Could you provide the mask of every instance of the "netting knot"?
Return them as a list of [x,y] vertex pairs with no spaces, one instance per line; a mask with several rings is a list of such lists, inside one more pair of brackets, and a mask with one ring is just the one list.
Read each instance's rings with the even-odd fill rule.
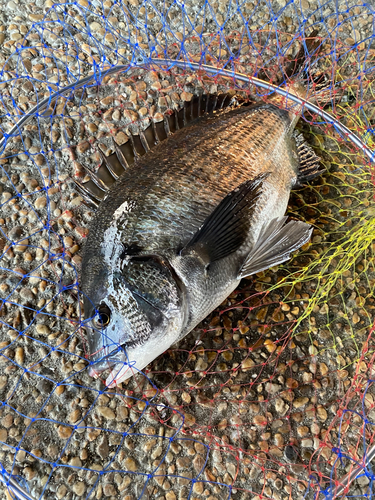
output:
[[344,456],[340,449],[341,448],[333,447],[332,450],[333,453],[337,454],[337,455],[340,459],[343,455]]

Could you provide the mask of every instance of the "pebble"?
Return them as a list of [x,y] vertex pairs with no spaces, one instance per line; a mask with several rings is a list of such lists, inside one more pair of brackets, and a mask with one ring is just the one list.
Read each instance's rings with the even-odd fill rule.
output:
[[158,81],[154,81],[156,82],[152,83],[151,88],[152,90],[156,90],[157,91],[161,89],[161,83]]
[[275,401],[275,409],[278,414],[282,416],[289,410],[289,405],[286,404],[284,400],[280,398],[276,398]]
[[102,416],[107,419],[111,420],[115,418],[115,414],[113,410],[107,407],[103,406],[98,406],[97,408],[97,412]]
[[71,427],[63,426],[64,425],[59,425],[57,430],[58,432],[58,436],[62,439],[67,439],[71,437],[73,430]]
[[14,252],[19,253],[23,253],[27,249],[29,242],[29,240],[27,239],[23,239],[21,243],[23,244],[18,244],[13,246],[13,248]]
[[267,420],[264,416],[260,415],[256,415],[253,419],[253,423],[258,426],[262,427],[266,427],[268,424]]
[[318,406],[317,409],[317,416],[319,420],[323,422],[327,420],[328,415],[327,412],[324,407],[320,406]]
[[301,426],[297,428],[297,431],[298,435],[302,437],[307,435],[309,431],[309,428],[306,426]]
[[[70,202],[70,206],[73,207],[77,207],[81,205],[83,200],[81,196],[75,196]],[[75,231],[78,232],[79,230],[79,228],[76,228]],[[89,231],[86,229],[85,227],[85,231]]]
[[25,451],[23,450],[19,450],[17,453],[16,457],[16,461],[20,463],[23,463],[25,461],[26,457],[27,456]]
[[27,481],[31,481],[36,475],[37,474],[35,470],[31,467],[26,467],[23,469],[23,473]]
[[70,236],[66,236],[68,237],[64,237],[63,240],[64,246],[67,248],[69,248],[73,246],[74,242]]
[[100,100],[102,101],[100,101],[102,105],[106,106],[112,104],[114,98],[113,95],[110,95],[102,99]]
[[310,345],[309,348],[309,354],[313,356],[316,356],[318,354],[318,350],[317,349],[314,345]]
[[294,462],[298,459],[298,454],[297,450],[294,446],[290,445],[287,445],[284,450],[284,454],[285,458],[289,461]]
[[105,483],[103,487],[103,492],[106,497],[111,497],[109,496],[115,497],[117,494],[116,488],[111,484],[107,483]]
[[161,113],[158,112],[154,114],[153,118],[155,122],[159,122],[164,120],[164,117],[162,113]]
[[73,485],[73,492],[79,497],[83,496],[84,495],[86,490],[85,483],[81,481],[79,481]]
[[147,85],[145,81],[142,78],[135,83],[135,86],[138,92],[145,91],[147,89]]
[[149,112],[149,110],[145,107],[141,107],[138,111],[139,115],[142,117],[146,116]]
[[90,147],[90,145],[88,141],[83,141],[79,143],[76,148],[77,153],[81,154],[87,151]]
[[40,196],[42,197],[38,197],[35,201],[35,207],[38,209],[44,208],[46,206],[47,202],[46,197],[44,196]]
[[65,485],[60,485],[57,490],[56,495],[56,496],[58,500],[62,500],[66,496],[67,492],[67,489]]
[[38,22],[41,21],[44,17],[44,15],[42,14],[29,14],[29,16],[28,16],[30,20],[34,22]]
[[8,192],[3,192],[2,195],[2,202],[5,203],[11,199],[12,198],[12,194]]
[[138,119],[138,114],[135,112],[131,110],[127,109],[126,108],[123,112],[124,118],[128,121],[132,122],[136,122]]
[[81,417],[81,413],[79,409],[75,409],[74,411],[70,413],[69,418],[69,422],[73,424],[78,421]]
[[112,119],[118,121],[121,119],[121,114],[119,110],[117,108],[113,113],[112,115]]
[[19,8],[19,6],[15,4],[16,3],[12,0],[10,0],[6,5],[7,9],[14,10],[18,10]]
[[247,371],[255,366],[255,362],[250,358],[247,358],[241,363],[241,367],[242,371]]
[[282,386],[278,384],[272,383],[267,383],[266,386],[266,390],[269,394],[273,395],[280,391],[282,388]]
[[274,481],[274,485],[277,490],[281,490],[281,489],[283,486],[283,481],[279,478],[278,478]]
[[109,449],[108,440],[106,435],[104,435],[99,438],[98,443],[97,449],[98,453],[102,459],[104,459],[108,457],[109,453]]
[[17,347],[15,351],[15,361],[18,365],[22,366],[24,362],[24,349],[21,347]]
[[300,398],[296,398],[293,402],[293,406],[296,408],[299,408],[307,404],[309,400],[309,398],[305,397],[298,397]]
[[0,378],[0,390],[2,390],[5,386],[6,385],[8,380],[6,376],[5,375],[1,375]]
[[60,385],[56,387],[55,392],[58,396],[61,396],[65,391],[65,387],[64,385]]
[[[195,470],[197,473],[201,473],[202,470],[205,465],[206,461],[204,457],[201,455],[196,455],[196,456],[193,460],[193,466]],[[190,464],[192,462],[189,462],[189,466]]]
[[129,138],[125,133],[121,131],[122,132],[117,133],[115,137],[116,143],[120,146],[126,143],[129,139]]
[[193,415],[189,413],[185,413],[184,416],[185,420],[185,424],[186,426],[190,426],[194,425],[196,421],[196,417]]
[[193,95],[192,93],[183,91],[180,96],[182,101],[188,101],[188,102],[192,100]]
[[13,422],[13,416],[10,414],[8,414],[4,416],[1,421],[1,425],[7,429],[8,429],[12,426]]
[[298,381],[292,378],[288,378],[286,381],[286,387],[293,389],[295,389],[299,386]]
[[370,481],[368,477],[365,475],[360,475],[356,480],[356,482],[360,485],[358,486],[364,487],[368,485]]
[[46,335],[50,333],[50,330],[48,326],[44,324],[37,324],[36,327],[36,331],[37,333],[42,335]]
[[21,39],[22,37],[22,35],[21,34],[17,32],[12,32],[10,36],[11,40],[12,40],[16,41]]
[[88,131],[93,134],[97,132],[98,128],[96,124],[94,123],[88,123],[87,126]]
[[160,457],[163,452],[163,448],[161,446],[157,446],[159,447],[154,448],[151,454],[151,458],[154,459]]
[[130,471],[133,472],[137,471],[137,467],[136,463],[134,459],[130,457],[126,457],[122,464],[124,470]]
[[323,377],[325,377],[328,373],[329,371],[327,365],[324,363],[319,363],[319,369]]
[[265,346],[268,351],[268,352],[272,353],[276,350],[277,346],[271,339],[266,339],[264,343]]
[[284,444],[284,439],[281,433],[276,433],[274,439],[275,437],[275,442],[276,446],[280,447],[281,448]]
[[69,465],[73,466],[74,467],[81,467],[82,465],[82,464],[81,460],[77,457],[74,457],[69,460]]
[[168,103],[167,102],[166,97],[162,96],[160,97],[159,97],[158,101],[158,105],[161,107],[167,107]]

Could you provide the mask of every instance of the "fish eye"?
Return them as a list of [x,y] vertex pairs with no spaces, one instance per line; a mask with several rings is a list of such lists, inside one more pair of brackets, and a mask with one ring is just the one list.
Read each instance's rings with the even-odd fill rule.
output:
[[98,309],[98,311],[93,321],[95,326],[98,328],[102,328],[107,326],[110,322],[111,312],[109,308],[105,305],[101,305]]

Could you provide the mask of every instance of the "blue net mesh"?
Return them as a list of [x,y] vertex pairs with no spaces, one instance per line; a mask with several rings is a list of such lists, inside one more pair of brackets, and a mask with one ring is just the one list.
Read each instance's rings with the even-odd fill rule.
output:
[[334,499],[340,492],[356,498],[372,498],[374,429],[374,235],[373,166],[367,155],[338,128],[337,123],[305,110],[298,128],[320,156],[328,173],[292,195],[288,213],[315,226],[312,242],[288,263],[249,279],[188,336],[136,376],[113,389],[106,388],[102,379],[89,378],[80,286],[81,251],[93,215],[71,181],[87,182],[87,172],[98,169],[102,156],[113,153],[113,139],[120,146],[128,140],[128,133],[137,133],[201,91],[214,94],[231,91],[258,100],[268,100],[272,92],[236,78],[235,71],[282,86],[289,83],[286,69],[314,28],[320,42],[317,54],[306,53],[306,60],[324,85],[310,78],[307,97],[362,139],[370,151],[374,146],[374,10],[370,3],[293,1],[254,2],[242,1],[87,1],[23,5],[11,0],[6,6],[8,17],[0,32],[0,140],[0,386],[0,464],[5,498],[60,499],[90,498],[155,499]]

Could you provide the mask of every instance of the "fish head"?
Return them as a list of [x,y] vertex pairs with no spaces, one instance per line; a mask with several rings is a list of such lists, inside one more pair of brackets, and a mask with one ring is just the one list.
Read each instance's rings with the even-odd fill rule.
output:
[[186,317],[186,299],[183,285],[167,260],[155,255],[144,255],[123,259],[119,264],[103,273],[100,285],[87,294],[84,303],[90,362],[89,375],[96,377],[105,370],[110,369],[105,385],[112,387],[129,378],[138,371],[140,371],[159,355],[169,348],[179,337],[184,326]]

